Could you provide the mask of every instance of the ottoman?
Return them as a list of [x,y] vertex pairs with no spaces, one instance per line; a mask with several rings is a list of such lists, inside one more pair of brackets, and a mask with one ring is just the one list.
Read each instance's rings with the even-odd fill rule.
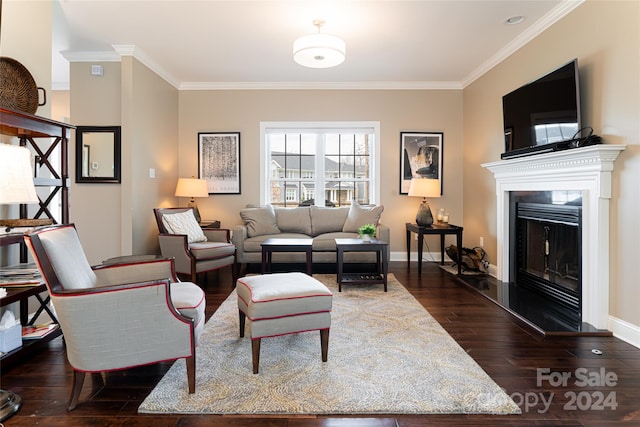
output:
[[244,336],[246,319],[248,320],[252,349],[253,373],[258,374],[261,338],[265,338],[310,331],[320,330],[322,362],[327,362],[330,322],[331,324],[332,293],[325,285],[313,278],[303,273],[294,272],[245,277],[238,279],[236,288],[238,298],[240,337]]

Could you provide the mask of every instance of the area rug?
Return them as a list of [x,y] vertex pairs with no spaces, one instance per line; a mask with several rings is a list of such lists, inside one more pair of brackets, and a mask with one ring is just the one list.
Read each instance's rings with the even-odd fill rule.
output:
[[348,285],[338,293],[334,275],[313,275],[334,292],[328,362],[321,361],[319,332],[309,332],[262,340],[260,374],[252,374],[250,337],[239,338],[236,296],[235,290],[207,322],[197,350],[196,393],[188,395],[186,369],[183,359],[176,362],[140,406],[137,412],[160,414],[402,414],[518,414],[521,410],[454,340],[407,290],[391,274],[386,294],[381,285]]

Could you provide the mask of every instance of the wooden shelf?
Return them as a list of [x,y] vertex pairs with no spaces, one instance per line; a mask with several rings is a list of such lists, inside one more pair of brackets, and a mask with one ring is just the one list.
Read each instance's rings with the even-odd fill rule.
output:
[[[51,212],[60,209],[60,215],[58,219],[63,223],[69,223],[69,196],[68,192],[70,184],[68,161],[68,147],[70,132],[76,126],[22,112],[4,108],[0,108],[0,130],[2,134],[18,138],[20,145],[28,148],[39,160],[36,168],[49,171],[53,177],[38,177],[34,178],[35,187],[47,187],[61,195],[61,207],[53,206],[53,200],[42,201],[34,219],[38,219],[44,216],[56,221]],[[20,219],[28,219],[26,205],[20,205]],[[59,152],[59,161],[54,164],[50,158],[54,152]]]

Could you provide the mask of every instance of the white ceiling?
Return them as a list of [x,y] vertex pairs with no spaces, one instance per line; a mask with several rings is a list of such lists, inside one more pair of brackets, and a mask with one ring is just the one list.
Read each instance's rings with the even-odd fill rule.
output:
[[[68,59],[74,61],[92,61],[116,59],[122,54],[132,54],[176,87],[182,89],[228,88],[457,88],[464,87],[577,6],[583,0],[359,0],[120,0],[56,0],[54,4],[53,69],[53,89],[68,86]],[[292,58],[292,44],[297,37],[317,31],[312,22],[316,17],[326,20],[323,32],[341,37],[347,44],[346,61],[339,66],[328,69],[309,69],[296,64]],[[518,14],[527,17],[520,25],[506,25],[505,20]]]

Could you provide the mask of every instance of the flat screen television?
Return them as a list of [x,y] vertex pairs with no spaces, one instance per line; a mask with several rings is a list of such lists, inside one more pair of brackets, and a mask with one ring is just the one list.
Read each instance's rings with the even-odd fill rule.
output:
[[505,151],[501,157],[506,158],[535,154],[556,150],[560,147],[566,147],[562,143],[577,137],[578,131],[582,128],[580,112],[580,100],[577,58],[565,65],[503,96],[503,112],[505,143]]

